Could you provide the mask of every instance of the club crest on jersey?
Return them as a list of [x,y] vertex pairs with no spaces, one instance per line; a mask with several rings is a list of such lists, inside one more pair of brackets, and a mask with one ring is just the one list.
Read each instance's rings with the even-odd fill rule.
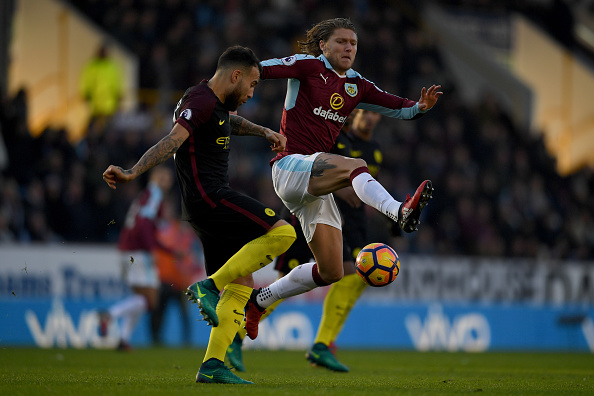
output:
[[352,97],[355,97],[358,93],[358,89],[356,84],[349,83],[345,83],[345,90],[348,95]]
[[282,63],[287,66],[291,66],[291,65],[295,64],[296,60],[297,60],[295,56],[291,56],[287,57],[281,59]]
[[183,118],[187,120],[190,120],[192,115],[191,109],[186,109],[180,114],[180,118]]

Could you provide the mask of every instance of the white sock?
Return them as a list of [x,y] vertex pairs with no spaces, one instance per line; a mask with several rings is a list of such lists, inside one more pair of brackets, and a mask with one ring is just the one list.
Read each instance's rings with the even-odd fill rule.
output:
[[138,312],[144,312],[148,307],[147,300],[141,295],[137,294],[133,294],[128,297],[118,302],[109,308],[109,313],[112,318],[115,319],[132,314]]
[[373,178],[370,174],[365,172],[360,174],[353,178],[352,182],[352,186],[357,196],[366,204],[373,207],[382,213],[386,215],[395,221],[398,219],[398,212],[401,202],[395,200],[377,180]]
[[143,315],[144,311],[135,312],[125,316],[122,320],[122,324],[120,337],[124,341],[129,342],[132,334],[138,322]]
[[134,294],[130,296],[112,306],[109,310],[109,313],[114,320],[122,317],[121,338],[126,341],[129,341],[132,333],[141,316],[149,308],[146,300],[142,295]]
[[267,308],[275,302],[279,300],[298,295],[318,287],[318,284],[313,280],[312,270],[315,263],[306,263],[298,266],[292,270],[285,276],[279,279],[267,287],[263,288],[257,296],[257,303],[263,308]]

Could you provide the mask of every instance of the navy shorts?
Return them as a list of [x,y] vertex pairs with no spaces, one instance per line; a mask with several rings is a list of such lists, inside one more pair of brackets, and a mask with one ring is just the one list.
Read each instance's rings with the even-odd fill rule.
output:
[[258,201],[246,195],[230,189],[221,189],[215,194],[208,195],[215,198],[216,207],[191,214],[191,218],[189,221],[202,243],[205,259],[205,267],[207,275],[211,275],[215,272],[247,243],[267,233],[273,225],[281,219],[275,212]]

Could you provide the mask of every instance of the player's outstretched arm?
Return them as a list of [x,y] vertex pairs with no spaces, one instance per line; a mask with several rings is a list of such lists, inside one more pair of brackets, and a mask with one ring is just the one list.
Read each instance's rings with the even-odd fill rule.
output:
[[110,165],[103,174],[103,178],[110,188],[116,189],[116,183],[126,183],[133,180],[148,170],[164,162],[172,156],[189,136],[189,132],[184,127],[176,123],[171,132],[157,143],[146,151],[137,163],[131,169],[125,170],[118,166]]
[[441,85],[432,85],[428,90],[424,86],[421,91],[421,96],[418,102],[418,106],[419,110],[424,111],[431,109],[436,103],[438,99],[444,92],[438,91],[441,87]]
[[239,136],[256,136],[265,137],[271,144],[272,151],[276,152],[280,152],[284,151],[286,144],[286,137],[270,129],[253,123],[240,116],[231,114],[230,116],[231,134]]

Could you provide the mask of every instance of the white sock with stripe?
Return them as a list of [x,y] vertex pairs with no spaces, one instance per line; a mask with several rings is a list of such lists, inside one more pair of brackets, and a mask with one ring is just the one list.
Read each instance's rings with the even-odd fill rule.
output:
[[[393,219],[395,222],[398,218],[398,211],[401,203],[393,198],[382,185],[367,172],[363,171],[366,167],[355,169],[351,177],[352,187],[359,198],[366,204],[373,207],[382,213]],[[355,175],[358,170],[360,172]]]

